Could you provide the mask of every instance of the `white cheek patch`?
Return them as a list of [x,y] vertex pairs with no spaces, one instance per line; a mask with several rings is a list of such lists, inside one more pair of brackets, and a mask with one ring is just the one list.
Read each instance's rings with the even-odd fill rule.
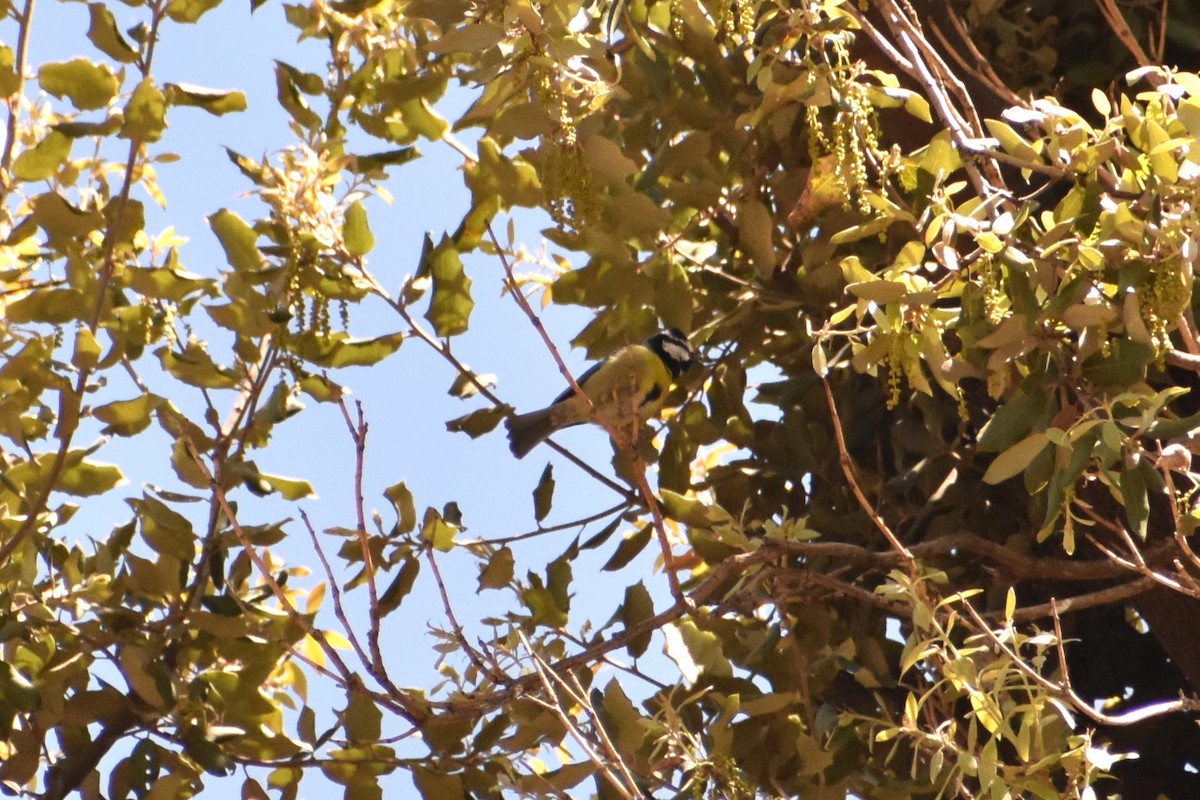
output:
[[665,354],[671,359],[682,363],[686,363],[690,361],[693,356],[686,346],[682,346],[667,339],[667,341],[662,342],[662,348]]

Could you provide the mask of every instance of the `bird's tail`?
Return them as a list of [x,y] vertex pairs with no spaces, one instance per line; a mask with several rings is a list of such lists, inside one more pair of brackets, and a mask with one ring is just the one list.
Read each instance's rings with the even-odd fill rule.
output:
[[550,409],[546,408],[510,417],[505,422],[510,442],[510,449],[518,459],[522,458],[552,434],[555,429],[551,416]]

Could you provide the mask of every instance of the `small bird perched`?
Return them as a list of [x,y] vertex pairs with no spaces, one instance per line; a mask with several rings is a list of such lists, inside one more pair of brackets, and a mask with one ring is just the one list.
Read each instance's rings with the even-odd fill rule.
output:
[[695,356],[682,332],[674,328],[654,335],[643,344],[627,346],[594,365],[578,378],[577,383],[584,396],[569,388],[545,408],[511,417],[506,422],[512,452],[518,458],[522,458],[557,430],[586,422],[598,422],[611,432],[631,431],[633,425],[646,421],[661,410],[664,398],[673,381],[693,364]]

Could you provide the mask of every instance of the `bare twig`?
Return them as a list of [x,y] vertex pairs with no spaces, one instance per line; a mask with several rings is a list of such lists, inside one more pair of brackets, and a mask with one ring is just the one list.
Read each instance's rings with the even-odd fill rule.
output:
[[[206,476],[214,498],[228,520],[239,543],[255,566],[261,578],[293,624],[315,641],[327,658],[334,666],[338,674],[337,680],[350,691],[361,691],[377,703],[394,711],[413,724],[421,724],[428,716],[428,712],[406,694],[401,692],[383,694],[369,691],[329,641],[300,614],[283,588],[271,572],[270,566],[250,541],[227,498],[225,492],[216,476],[210,471],[190,438],[185,433],[182,438],[189,454],[197,466]],[[293,650],[294,655],[301,656],[297,651]]]
[[[620,755],[607,735],[584,691],[576,683],[577,691],[535,651],[523,633],[518,632],[520,639],[530,656],[538,676],[547,694],[546,700],[535,697],[531,699],[554,714],[591,762],[620,796],[629,800],[642,797],[637,785]],[[604,752],[602,756],[598,752],[557,698],[559,690],[568,695],[573,704],[584,710],[591,720],[591,728],[596,731]]]
[[1107,715],[1093,709],[1092,705],[1076,694],[1070,681],[1069,666],[1065,653],[1065,642],[1058,613],[1056,609],[1052,615],[1062,678],[1060,686],[1074,706],[1099,724],[1115,726],[1126,726],[1136,724],[1150,718],[1183,711],[1195,711],[1200,705],[1196,700],[1182,697],[1178,700],[1155,703],[1131,710],[1119,715]]
[[[96,366],[80,368],[71,391],[61,391],[55,435],[59,445],[49,469],[45,473],[36,497],[29,503],[22,526],[0,547],[0,563],[5,563],[42,521],[41,517],[63,472],[74,436],[78,429],[83,399]],[[134,138],[130,143],[120,189],[109,205],[115,209],[105,229],[100,257],[100,266],[93,291],[95,301],[86,322],[88,330],[94,334],[99,327],[102,315],[108,304],[108,289],[117,266],[117,237],[113,234],[124,223],[139,163],[145,159],[144,142]],[[164,14],[166,2],[151,3],[151,20],[144,59],[139,64],[141,75],[150,75],[158,34],[158,28]],[[34,0],[27,0],[22,36],[28,38]],[[8,137],[0,162],[11,156],[15,133]],[[10,113],[9,127],[15,126],[14,115]],[[7,187],[0,187],[0,193],[7,193]],[[23,94],[25,88],[22,83],[18,91]]]
[[366,527],[365,495],[364,490],[364,467],[368,425],[365,419],[361,402],[356,402],[356,421],[352,421],[343,397],[338,397],[337,403],[355,446],[355,473],[354,478],[355,506],[357,521],[356,532],[362,555],[368,593],[369,611],[368,646],[370,650],[373,671],[386,675],[386,668],[380,644],[380,625],[379,600],[375,566]]
[[485,661],[481,654],[469,642],[456,616],[432,548],[428,548],[425,553],[436,583],[443,604],[443,608],[451,625],[455,638],[466,654],[469,661],[478,669],[497,683],[504,684],[509,681],[509,677],[495,666],[496,660],[490,657]]
[[1027,663],[1007,642],[997,635],[970,603],[964,600],[960,605],[974,622],[978,632],[982,633],[995,647],[1004,653],[1019,670],[1040,686],[1069,702],[1072,707],[1098,724],[1116,726],[1127,726],[1150,718],[1178,712],[1200,709],[1200,704],[1192,698],[1153,704],[1118,715],[1108,715],[1094,709],[1091,704],[1076,694],[1070,682],[1061,629],[1057,612],[1052,612],[1063,677],[1057,682],[1047,678]]
[[1014,611],[1013,618],[1015,622],[1029,622],[1051,616],[1055,613],[1075,612],[1095,607],[1119,602],[1140,595],[1157,584],[1152,578],[1140,578],[1127,583],[1084,594],[1060,599],[1056,598],[1047,603],[1019,608]]
[[330,590],[335,616],[341,625],[357,656],[365,668],[371,666],[371,660],[359,641],[358,637],[345,612],[340,584],[335,574],[320,542],[318,535],[307,514],[304,510],[300,509],[299,514],[306,529],[325,574]]
[[825,376],[821,376],[836,442],[838,447],[839,461],[844,475],[860,507],[892,547],[902,558],[909,573],[915,577],[918,573],[917,565],[912,553],[899,539],[873,507],[863,491],[857,479],[852,459],[848,451],[837,406],[828,380]]
[[6,135],[3,151],[0,155],[0,176],[4,176],[4,184],[0,186],[0,203],[6,197],[11,187],[7,183],[14,154],[22,101],[24,96],[27,66],[28,48],[32,25],[35,0],[26,0],[25,6],[18,17],[19,31],[12,69],[15,73],[15,89],[13,94],[7,98],[7,102],[9,114],[6,126]]
[[1114,0],[1095,0],[1097,6],[1108,25],[1121,43],[1135,59],[1139,66],[1146,67],[1154,64],[1147,55],[1137,40]]
[[629,508],[629,503],[622,502],[590,515],[556,525],[540,527],[535,530],[503,537],[462,541],[464,545],[474,542],[485,543],[491,545],[506,545],[556,532],[582,527],[615,514]]

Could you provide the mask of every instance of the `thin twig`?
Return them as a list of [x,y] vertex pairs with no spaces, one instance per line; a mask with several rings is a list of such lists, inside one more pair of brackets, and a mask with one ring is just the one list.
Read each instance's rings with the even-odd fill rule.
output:
[[379,601],[375,566],[366,527],[364,480],[364,468],[368,426],[364,416],[361,400],[356,403],[357,422],[352,421],[343,397],[338,397],[337,403],[355,446],[355,473],[354,477],[355,507],[357,519],[356,533],[362,555],[368,592],[369,612],[368,645],[370,649],[373,671],[386,674],[386,668],[380,644],[381,615],[379,611]]
[[630,503],[622,502],[588,516],[555,525],[541,527],[524,533],[487,539],[461,540],[462,544],[483,543],[490,545],[506,545],[560,531],[584,527],[591,523],[595,522],[630,508]]
[[827,377],[822,375],[821,379],[824,389],[838,451],[841,468],[860,507],[896,552],[901,556],[910,575],[915,577],[918,573],[917,565],[912,553],[899,539],[873,507],[861,488],[856,476],[853,462],[847,448],[836,403]]
[[1134,58],[1140,67],[1152,66],[1155,62],[1151,61],[1137,40],[1114,0],[1095,0],[1097,6],[1108,25],[1121,43]]
[[3,152],[0,156],[0,175],[4,176],[4,184],[0,186],[0,201],[7,197],[10,187],[8,183],[16,142],[21,106],[25,90],[28,48],[31,32],[35,0],[26,0],[25,6],[19,17],[19,32],[13,67],[16,88],[7,100],[9,112],[6,128],[6,135]]
[[300,509],[299,514],[306,529],[325,574],[330,591],[335,615],[341,625],[357,656],[364,667],[369,667],[371,661],[358,639],[355,629],[351,625],[345,612],[340,585],[321,544],[318,535],[307,514],[304,510]]
[[482,656],[468,641],[455,613],[432,548],[427,548],[426,555],[429,563],[441,598],[444,610],[451,625],[455,638],[463,649],[471,663],[484,674],[488,676],[497,683],[503,684],[509,682],[509,677],[495,666],[496,660],[489,655],[487,663]]
[[603,728],[585,693],[573,691],[560,675],[547,664],[530,644],[524,633],[517,631],[520,639],[530,656],[536,672],[549,698],[543,701],[535,697],[531,699],[555,715],[589,760],[605,778],[613,789],[628,800],[642,797],[636,783],[620,755],[606,735],[602,736],[601,743],[606,752],[603,757],[597,752],[571,716],[565,711],[557,696],[559,690],[568,694],[573,703],[589,713],[594,731],[603,732]]
[[1118,715],[1108,715],[1094,709],[1090,703],[1076,694],[1070,682],[1061,629],[1057,612],[1052,613],[1055,623],[1055,630],[1063,677],[1059,683],[1044,676],[1030,665],[1002,639],[992,629],[968,601],[964,601],[960,604],[975,623],[978,631],[991,641],[992,645],[1003,652],[1019,670],[1040,686],[1067,701],[1078,711],[1100,725],[1127,726],[1154,717],[1200,708],[1200,703],[1192,699],[1182,698],[1178,700],[1153,704]]
[[[239,543],[257,569],[261,578],[288,617],[289,621],[314,640],[338,672],[340,682],[350,691],[361,691],[375,702],[391,709],[413,724],[421,724],[429,714],[406,694],[400,692],[384,694],[369,691],[328,640],[298,612],[285,591],[271,572],[270,566],[250,541],[241,525],[218,480],[207,467],[191,439],[184,433],[182,440],[195,464],[204,473],[214,497],[228,520]],[[303,656],[298,650],[293,649],[293,656]]]

